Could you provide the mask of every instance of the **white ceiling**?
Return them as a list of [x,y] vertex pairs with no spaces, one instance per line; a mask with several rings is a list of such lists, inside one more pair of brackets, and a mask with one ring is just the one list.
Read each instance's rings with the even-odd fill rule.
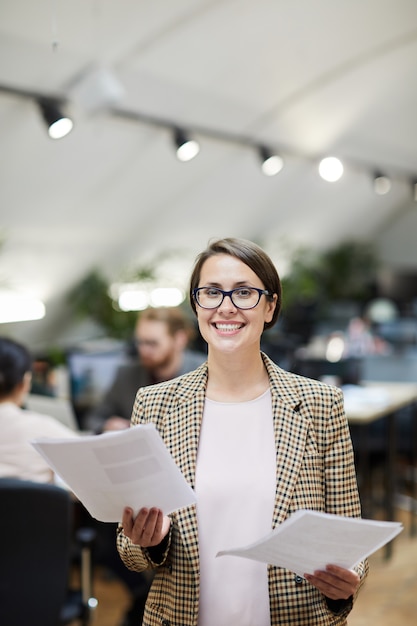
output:
[[[0,253],[0,280],[3,285],[44,298],[50,318],[69,288],[96,266],[110,277],[119,278],[129,269],[171,253],[171,258],[164,271],[187,278],[193,259],[212,236],[241,236],[257,240],[284,265],[283,242],[324,248],[350,238],[373,239],[398,216],[414,209],[408,179],[417,173],[417,6],[416,0],[46,0],[0,0],[0,84],[36,93],[66,96],[76,123],[73,132],[62,140],[50,140],[34,100],[0,92],[0,163],[1,233],[5,241]],[[124,91],[117,108],[178,123],[195,130],[202,152],[190,163],[180,163],[175,157],[171,134],[167,129],[118,117],[109,110],[91,111],[76,95],[81,75],[103,67]],[[199,128],[252,139],[283,150],[287,165],[277,177],[262,176],[255,150],[240,144],[197,134]],[[338,183],[326,183],[317,176],[314,159],[331,153],[345,159],[345,175]],[[396,177],[391,192],[384,197],[373,194],[371,175],[376,166]]]

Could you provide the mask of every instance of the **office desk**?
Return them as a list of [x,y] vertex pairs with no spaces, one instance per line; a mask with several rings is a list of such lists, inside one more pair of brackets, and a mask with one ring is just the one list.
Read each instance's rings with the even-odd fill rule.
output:
[[[345,408],[349,423],[356,424],[364,424],[373,422],[380,418],[396,412],[401,409],[414,404],[417,400],[417,383],[378,382],[370,381],[362,381],[359,390],[364,392],[362,398],[358,395],[351,403],[349,396],[349,386],[347,386],[347,393],[345,393]],[[379,392],[381,396],[379,403],[376,398]],[[366,393],[368,391],[372,393],[367,397]]]
[[[385,516],[386,520],[395,520],[395,508],[396,488],[398,481],[398,471],[396,454],[397,450],[397,437],[396,418],[399,410],[409,407],[413,407],[417,402],[417,383],[404,383],[363,381],[358,389],[346,387],[345,394],[345,406],[346,414],[349,424],[361,426],[360,431],[359,460],[358,471],[362,481],[366,481],[369,476],[369,450],[368,429],[369,425],[383,418],[387,419],[386,440],[386,447],[387,461],[385,465],[385,490],[384,494]],[[413,414],[411,438],[412,460],[412,466],[414,469],[417,459],[417,410],[414,409]],[[410,532],[413,536],[416,532],[417,501],[416,494],[416,483],[412,479],[411,510],[411,519]],[[392,544],[388,544],[385,556],[390,557],[392,550]]]
[[[385,467],[385,492],[384,496],[386,520],[395,520],[395,505],[396,485],[398,481],[396,450],[396,418],[400,410],[406,407],[413,406],[417,403],[417,383],[407,383],[363,381],[359,388],[348,387],[344,388],[345,402],[345,410],[349,424],[362,426],[365,428],[360,428],[361,444],[358,453],[358,472],[363,481],[367,479],[369,467],[369,447],[367,437],[368,426],[378,420],[387,418],[387,434],[386,447],[387,461]],[[417,512],[416,485],[413,479],[412,484],[411,526],[409,531],[414,535],[416,531],[415,523]],[[413,419],[412,446],[412,454],[413,468],[417,459],[417,411],[414,410]],[[389,544],[387,555],[388,557],[392,548]]]

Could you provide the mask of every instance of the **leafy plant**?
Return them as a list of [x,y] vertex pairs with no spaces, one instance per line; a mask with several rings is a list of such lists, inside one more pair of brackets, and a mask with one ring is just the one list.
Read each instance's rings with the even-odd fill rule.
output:
[[132,311],[126,312],[118,309],[109,294],[109,286],[106,280],[98,270],[93,270],[75,287],[70,291],[68,299],[75,313],[80,319],[85,318],[91,318],[101,326],[108,336],[118,339],[129,339],[137,317],[137,312]]
[[293,259],[290,273],[286,276],[282,278],[282,285],[284,306],[289,307],[296,303],[303,303],[307,304],[313,301],[316,301],[320,294],[321,289],[320,282],[319,262],[316,255],[310,251],[301,248]]
[[372,246],[368,243],[346,242],[338,246],[321,253],[316,253],[302,248],[295,254],[290,272],[282,281],[283,291],[284,311],[297,305],[316,304],[322,312],[328,305],[335,301],[348,300],[363,303],[372,296],[372,292],[375,281],[378,264],[375,252]]
[[343,299],[364,302],[370,297],[376,274],[378,264],[374,250],[370,245],[354,242],[347,242],[324,253],[321,259],[321,270],[324,290],[328,299],[335,300]]

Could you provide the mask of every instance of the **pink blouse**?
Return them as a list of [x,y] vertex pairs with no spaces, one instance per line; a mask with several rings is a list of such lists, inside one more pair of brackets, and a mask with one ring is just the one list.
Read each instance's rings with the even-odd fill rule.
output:
[[253,401],[238,403],[223,403],[206,399],[198,452],[196,474],[196,486],[200,560],[200,605],[198,626],[270,626],[267,565],[243,558],[231,556],[216,557],[216,553],[220,550],[252,543],[271,531],[276,483],[276,460],[270,389]]

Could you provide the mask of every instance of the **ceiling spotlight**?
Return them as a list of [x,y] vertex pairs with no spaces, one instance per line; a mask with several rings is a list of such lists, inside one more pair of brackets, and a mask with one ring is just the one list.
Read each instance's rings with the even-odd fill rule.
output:
[[49,136],[54,139],[61,139],[71,132],[73,126],[73,122],[70,118],[63,114],[57,102],[47,99],[40,99],[38,102],[43,117],[47,125]]
[[373,184],[375,193],[379,195],[385,195],[390,191],[391,187],[391,182],[389,178],[380,172],[375,172],[374,175]]
[[273,176],[277,174],[282,170],[284,163],[283,158],[279,155],[274,153],[268,148],[264,146],[259,146],[259,153],[261,161],[261,168],[263,173],[268,176]]
[[200,149],[198,142],[189,138],[186,133],[182,129],[176,128],[174,132],[174,139],[177,150],[176,151],[177,157],[179,160],[184,162],[189,161],[195,157],[199,153]]
[[334,157],[326,157],[320,161],[319,166],[319,173],[322,178],[328,182],[335,182],[339,180],[343,174],[344,169],[342,162],[338,158]]

